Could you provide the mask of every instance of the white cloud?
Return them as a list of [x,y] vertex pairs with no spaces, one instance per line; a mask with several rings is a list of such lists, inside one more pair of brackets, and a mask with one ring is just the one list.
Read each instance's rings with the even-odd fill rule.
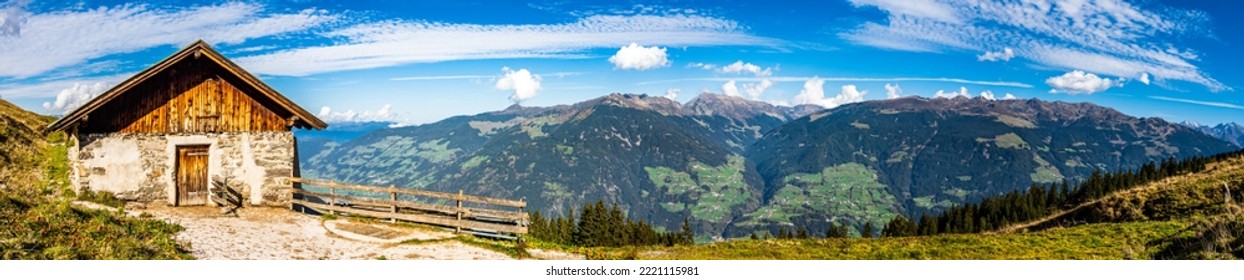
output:
[[891,84],[887,83],[884,87],[887,93],[887,99],[896,99],[901,97],[902,89],[899,85],[895,84]]
[[1152,99],[1176,102],[1199,105],[1223,108],[1240,110],[1244,110],[1244,105],[1240,105],[1222,102],[1204,101],[1187,99],[1175,98],[1160,96],[1148,96]]
[[329,123],[371,122],[383,122],[406,123],[406,118],[396,113],[392,112],[392,104],[385,104],[375,111],[364,110],[356,111],[352,109],[345,111],[334,111],[328,106],[322,106],[317,116],[322,120]]
[[892,13],[899,16],[910,16],[935,19],[940,21],[951,22],[958,22],[961,20],[955,15],[955,11],[952,8],[933,0],[849,0],[855,7],[868,6],[873,6]]
[[671,100],[675,100],[676,102],[678,94],[681,92],[681,89],[673,88],[669,88],[671,89],[667,89],[665,94],[663,97],[667,98]]
[[750,98],[754,100],[758,100],[759,96],[765,92],[769,87],[773,86],[773,82],[768,79],[763,79],[758,83],[747,83],[742,85],[742,89],[745,94]]
[[718,70],[724,73],[732,73],[737,74],[750,73],[758,77],[769,76],[773,73],[771,68],[762,68],[754,64],[744,62],[740,60],[733,63],[729,65],[724,66]]
[[484,79],[491,78],[494,76],[480,75],[438,75],[434,76],[417,76],[401,77],[391,78],[388,80],[395,81],[416,81],[439,80],[461,80],[480,79]]
[[319,10],[305,10],[293,13],[264,13],[264,8],[258,4],[229,2],[217,5],[182,8],[170,8],[142,5],[127,5],[86,10],[54,11],[29,15],[20,29],[20,34],[3,38],[0,42],[0,61],[4,61],[5,67],[0,67],[0,77],[26,78],[86,62],[109,55],[134,52],[160,46],[183,46],[199,39],[215,44],[235,44],[251,39],[303,31],[337,18]]
[[948,99],[961,98],[959,97],[966,98],[972,98],[965,87],[960,87],[959,91],[955,92],[946,92],[942,90],[939,90],[935,93],[934,98],[943,98]]
[[666,53],[666,49],[655,46],[649,47],[642,46],[632,42],[630,45],[624,46],[619,49],[616,54],[608,59],[616,68],[626,70],[646,70],[664,67],[668,67],[671,64]]
[[101,93],[109,89],[109,85],[102,82],[97,82],[93,84],[84,84],[76,83],[71,87],[61,90],[54,102],[44,102],[42,105],[45,110],[54,114],[64,114],[75,109],[88,102]]
[[526,69],[520,69],[516,71],[507,67],[502,69],[503,75],[497,82],[495,86],[497,90],[512,90],[513,94],[510,96],[510,100],[518,103],[536,96],[539,91],[542,90],[541,83],[541,76],[533,74]]
[[739,92],[739,90],[734,80],[730,80],[722,85],[722,91],[724,95],[731,96],[739,97],[743,96]]
[[81,78],[57,79],[32,83],[0,83],[0,96],[13,99],[20,98],[47,98],[56,97],[58,93],[67,88],[73,88],[80,84],[91,85],[99,83],[114,85],[134,75],[136,73],[121,73],[115,75]]
[[16,0],[5,3],[0,3],[0,31],[0,37],[9,36],[20,36],[22,25],[24,25],[28,16],[28,12],[24,9],[30,2],[30,0]]
[[694,68],[698,68],[704,70],[712,70],[717,68],[718,67],[714,64],[710,64],[695,62],[697,63],[690,63],[686,66],[689,67]]
[[982,92],[981,91],[980,96],[981,98],[987,100],[996,100],[996,98],[992,92],[987,90]]
[[1018,98],[1014,95],[1010,93],[1006,93],[1002,99],[1003,100],[1014,100]]
[[[913,77],[895,77],[883,78],[861,77],[824,77],[819,79],[826,81],[855,82],[931,82],[994,86],[1024,88],[1033,88],[1034,86],[1026,83],[1006,81],[985,81],[954,78],[935,78]],[[764,77],[709,77],[691,78],[660,80],[641,82],[637,85],[644,85],[692,81],[706,81],[723,82],[731,80],[744,81],[751,81],[758,82],[764,79],[769,79],[774,82],[802,82],[814,77],[784,76],[768,76]]]
[[[851,0],[857,6],[877,7],[889,15],[886,19],[862,24],[855,29],[838,34],[842,38],[857,44],[906,51],[931,52],[957,51],[970,53],[1003,50],[998,59],[1007,56],[1004,47],[1012,48],[1013,55],[1033,61],[1036,66],[1066,70],[1079,70],[1120,77],[1132,77],[1144,71],[1158,80],[1170,79],[1200,84],[1213,91],[1232,90],[1230,87],[1212,78],[1195,64],[1199,59],[1195,50],[1178,45],[1187,37],[1213,37],[1207,13],[1155,5],[1134,4],[1124,0],[1069,1],[987,1],[965,0],[912,1],[890,0]],[[996,57],[985,55],[977,58],[983,60]]]
[[392,21],[357,24],[323,34],[338,44],[290,49],[267,54],[239,58],[236,62],[254,72],[266,74],[299,76],[336,71],[374,68],[407,64],[462,60],[529,58],[587,58],[584,52],[591,49],[611,48],[632,43],[643,45],[659,44],[670,47],[701,46],[777,46],[781,41],[749,35],[734,21],[698,15],[592,15],[571,22],[555,24],[505,25],[443,23],[437,22]]
[[1151,81],[1149,76],[1148,73],[1144,73],[1142,72],[1138,78],[1139,79],[1137,80],[1146,85],[1149,85]]
[[855,85],[843,85],[840,93],[832,98],[826,98],[823,87],[825,81],[815,77],[805,82],[803,90],[794,98],[793,103],[798,104],[807,104],[818,105],[827,108],[834,108],[846,104],[864,101],[863,96],[868,92],[857,90]]
[[988,51],[981,55],[977,57],[978,61],[1008,61],[1015,56],[1013,49],[1009,48],[1003,48],[1003,51],[997,52]]
[[1116,81],[1106,78],[1101,78],[1094,74],[1076,70],[1062,75],[1049,78],[1044,82],[1053,88],[1051,92],[1065,92],[1073,94],[1092,94],[1106,90],[1116,85]]

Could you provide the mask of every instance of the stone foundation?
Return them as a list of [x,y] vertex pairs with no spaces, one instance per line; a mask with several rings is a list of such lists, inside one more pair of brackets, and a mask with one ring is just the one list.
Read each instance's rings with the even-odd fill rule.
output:
[[165,201],[171,205],[176,197],[176,174],[177,146],[205,145],[209,147],[208,174],[212,181],[227,180],[232,187],[241,192],[247,205],[287,206],[291,199],[288,178],[294,175],[296,158],[294,137],[291,131],[278,132],[233,132],[194,134],[101,134],[75,135],[75,145],[70,147],[71,183],[80,190],[107,191],[114,193],[118,198],[146,202]]

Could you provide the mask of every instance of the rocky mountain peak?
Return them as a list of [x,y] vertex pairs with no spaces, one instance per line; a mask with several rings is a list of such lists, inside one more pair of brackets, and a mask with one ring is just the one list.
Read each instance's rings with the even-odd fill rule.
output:
[[786,121],[810,114],[823,108],[813,105],[800,105],[795,107],[777,106],[764,101],[750,100],[741,97],[710,93],[702,93],[684,106],[691,114],[700,115],[716,115],[740,120],[759,115],[768,115]]

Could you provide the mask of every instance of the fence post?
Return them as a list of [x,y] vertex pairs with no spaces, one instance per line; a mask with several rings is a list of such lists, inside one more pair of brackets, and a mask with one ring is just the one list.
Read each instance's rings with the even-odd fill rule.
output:
[[396,223],[396,214],[398,213],[397,200],[397,194],[395,185],[391,184],[389,188],[390,190],[390,196],[392,205],[391,206],[391,211],[394,215],[390,219],[390,223]]
[[[522,213],[523,214],[527,213],[525,210],[525,198],[520,198],[519,202],[523,205],[518,207],[519,208],[520,218]],[[519,218],[521,219],[518,219],[517,224],[524,227],[527,221],[524,219]]]
[[291,209],[295,209],[294,208],[296,204],[298,206],[297,210],[303,214],[307,214],[306,205],[304,204],[297,204],[295,197],[296,196],[300,197],[305,200],[305,195],[297,194],[301,188],[300,180],[297,179],[297,177],[291,177],[288,181],[291,192],[291,197],[290,201],[291,205]]
[[456,210],[456,214],[458,222],[455,226],[455,234],[461,233],[462,208],[463,191],[459,189],[459,193],[456,202],[457,209]]
[[[335,192],[335,186],[329,185],[330,191],[330,195],[328,203],[331,206],[335,206],[336,193]],[[330,208],[329,211],[331,215],[335,215],[335,210],[334,210]]]

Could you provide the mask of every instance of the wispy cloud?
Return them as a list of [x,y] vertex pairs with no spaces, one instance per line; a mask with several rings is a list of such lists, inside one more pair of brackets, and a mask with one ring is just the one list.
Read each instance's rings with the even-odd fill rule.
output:
[[[429,76],[411,76],[390,78],[389,81],[413,81],[436,80],[464,80],[487,79],[495,79],[502,78],[497,75],[431,75]],[[532,73],[543,77],[562,78],[573,76],[582,75],[582,72],[552,72],[548,73]]]
[[495,76],[485,75],[437,75],[435,76],[420,76],[398,77],[389,79],[392,81],[412,81],[435,80],[461,80],[478,79],[482,79],[495,78]]
[[58,94],[64,90],[73,88],[80,84],[88,84],[86,85],[101,84],[114,85],[134,75],[136,73],[123,73],[121,74],[83,78],[70,78],[31,83],[0,83],[0,95],[7,99],[45,98],[58,96]]
[[264,13],[264,7],[257,4],[231,2],[217,5],[182,8],[170,8],[141,5],[127,5],[86,10],[68,10],[34,14],[27,16],[18,34],[0,39],[0,61],[4,61],[4,67],[0,67],[0,76],[21,79],[47,73],[57,69],[80,64],[109,55],[135,52],[158,46],[182,46],[199,39],[219,44],[240,43],[250,39],[307,30],[336,18],[320,10],[305,10],[293,13]]
[[1221,102],[1207,101],[1196,100],[1177,98],[1168,97],[1162,96],[1149,96],[1150,99],[1184,103],[1191,104],[1223,108],[1240,110],[1244,110],[1244,106],[1235,104]]
[[358,24],[322,34],[341,43],[328,46],[317,46],[285,50],[267,54],[238,58],[238,63],[255,72],[274,75],[301,76],[327,72],[457,60],[525,58],[584,58],[583,52],[591,49],[614,48],[632,43],[673,47],[700,46],[764,46],[779,47],[782,41],[747,34],[735,21],[697,15],[593,15],[562,24],[496,25],[406,21],[400,20]]
[[[897,50],[930,52],[955,51],[979,54],[1011,47],[1015,56],[1030,60],[1041,66],[1064,70],[1081,70],[1120,77],[1136,77],[1146,73],[1159,80],[1177,80],[1201,84],[1214,91],[1231,90],[1228,86],[1210,77],[1193,63],[1198,61],[1197,51],[1181,47],[1173,38],[1192,36],[1207,36],[1204,28],[1208,26],[1208,17],[1202,12],[1163,7],[1150,9],[1121,0],[1075,1],[988,1],[962,0],[914,1],[902,0],[851,0],[858,7],[875,7],[890,15],[882,22],[869,22],[838,36],[858,44]],[[986,55],[977,59],[994,58]]]
[[[867,78],[865,77],[817,77],[817,79],[825,81],[846,82],[939,82],[978,85],[1024,88],[1033,88],[1033,86],[1025,83],[1005,81],[984,81],[953,78],[934,78],[912,77]],[[804,82],[814,77],[782,76],[778,77],[757,77],[753,78],[749,77],[732,78],[722,77],[712,77],[677,79],[649,81],[638,83],[638,85],[645,85],[691,81],[703,81],[724,82],[733,80],[740,81],[744,81],[759,82],[766,79],[776,82]]]
[[22,26],[25,22],[27,14],[25,7],[32,1],[28,0],[16,0],[14,1],[0,2],[0,37],[5,36],[15,36],[20,35]]

